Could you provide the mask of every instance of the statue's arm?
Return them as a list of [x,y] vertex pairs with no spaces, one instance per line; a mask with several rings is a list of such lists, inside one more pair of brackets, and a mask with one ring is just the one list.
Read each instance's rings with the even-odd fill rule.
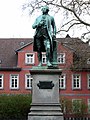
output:
[[38,17],[35,21],[33,25],[32,26],[33,29],[41,27],[44,23],[41,19],[41,17]]
[[38,27],[38,23],[37,18],[32,26],[33,30],[34,29]]
[[54,18],[52,16],[52,26],[53,30],[53,34],[56,38],[56,27]]

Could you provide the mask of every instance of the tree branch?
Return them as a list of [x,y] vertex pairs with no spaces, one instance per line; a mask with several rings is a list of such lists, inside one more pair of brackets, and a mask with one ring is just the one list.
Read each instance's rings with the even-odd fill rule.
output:
[[[71,29],[69,28],[71,28],[75,25],[80,25],[82,23],[73,23],[73,24],[69,26],[67,30],[64,30],[62,29],[56,32],[59,33],[60,31],[67,32]],[[61,28],[62,28],[62,27],[61,26]]]
[[83,24],[89,26],[90,26],[90,24],[80,19],[80,18],[76,13],[73,7],[73,10],[63,5],[62,0],[60,2],[62,7],[67,10],[73,13],[76,18]]
[[61,28],[65,27],[65,26],[74,21],[80,22],[76,19],[73,19],[69,21],[63,25],[62,26]]

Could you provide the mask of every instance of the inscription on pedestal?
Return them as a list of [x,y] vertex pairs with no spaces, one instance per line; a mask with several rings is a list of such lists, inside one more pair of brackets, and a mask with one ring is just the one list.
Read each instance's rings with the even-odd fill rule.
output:
[[52,89],[54,87],[54,83],[53,85],[52,81],[38,81],[40,82],[36,85],[40,88],[38,89]]

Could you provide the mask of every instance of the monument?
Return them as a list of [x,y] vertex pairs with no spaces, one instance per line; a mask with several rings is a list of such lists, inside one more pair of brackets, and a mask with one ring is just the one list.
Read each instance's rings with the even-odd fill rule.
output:
[[[38,56],[39,64],[37,67],[33,67],[30,71],[30,75],[31,74],[33,78],[32,85],[32,102],[30,110],[30,112],[28,115],[28,120],[63,120],[63,114],[62,114],[60,105],[59,100],[59,76],[61,75],[62,71],[62,70],[57,67],[57,57],[56,53],[57,53],[56,49],[57,45],[55,41],[56,37],[56,28],[54,18],[48,14],[49,8],[48,6],[43,6],[41,10],[42,10],[42,15],[38,17],[32,27],[37,30],[36,31],[34,38],[34,51],[36,51],[38,52]],[[47,63],[46,66],[43,66],[42,63],[42,52],[46,52],[46,59]]]
[[42,66],[42,52],[46,52],[47,66],[52,66],[53,63],[56,63],[57,59],[56,61],[57,56],[55,55],[57,55],[56,52],[56,48],[57,48],[55,40],[56,38],[56,27],[55,22],[53,17],[48,14],[49,10],[49,7],[47,6],[43,6],[41,10],[42,10],[42,15],[41,15],[38,17],[36,19],[33,25],[32,24],[33,29],[37,29],[36,30],[34,38],[34,43],[33,45],[34,51],[38,52],[38,56],[39,64],[38,66]]

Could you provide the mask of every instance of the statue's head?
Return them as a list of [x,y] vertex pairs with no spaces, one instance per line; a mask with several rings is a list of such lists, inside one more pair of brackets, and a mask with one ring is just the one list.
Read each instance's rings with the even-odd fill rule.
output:
[[48,13],[49,9],[50,8],[46,5],[42,7],[41,11],[44,13]]

